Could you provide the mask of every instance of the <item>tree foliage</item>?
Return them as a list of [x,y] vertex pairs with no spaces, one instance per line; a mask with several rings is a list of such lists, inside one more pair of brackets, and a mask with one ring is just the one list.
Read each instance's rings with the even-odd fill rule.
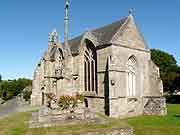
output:
[[154,63],[159,67],[160,71],[161,79],[163,80],[164,90],[165,91],[167,91],[173,93],[176,89],[180,90],[180,89],[177,88],[179,88],[179,84],[176,82],[180,79],[178,79],[180,75],[180,68],[177,64],[176,60],[173,55],[170,54],[166,52],[162,51],[158,49],[151,49],[151,57]]
[[2,80],[2,82],[0,84],[0,97],[5,100],[7,100],[13,98],[13,97],[18,95],[18,94],[22,93],[23,89],[27,86],[31,85],[32,83],[33,82],[29,79],[21,78],[20,79],[14,80]]
[[175,66],[177,62],[176,61],[173,55],[171,55],[166,52],[162,51],[158,49],[151,49],[151,56],[154,63],[159,67],[160,67],[160,68],[162,72],[166,72],[171,66]]

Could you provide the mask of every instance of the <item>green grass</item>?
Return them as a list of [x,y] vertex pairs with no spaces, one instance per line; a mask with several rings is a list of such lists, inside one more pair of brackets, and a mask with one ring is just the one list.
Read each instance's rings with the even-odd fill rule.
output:
[[82,132],[100,130],[104,130],[112,128],[127,127],[129,127],[129,125],[134,128],[135,132],[134,131],[135,135],[180,135],[180,105],[173,104],[169,104],[167,105],[168,109],[168,115],[166,116],[143,116],[126,119],[121,120],[117,119],[110,118],[102,115],[103,116],[100,116],[105,118],[107,122],[106,124],[91,124],[83,123],[75,125],[64,126],[48,128],[30,129],[28,127],[27,121],[31,118],[31,112],[19,113],[14,114],[8,117],[1,119],[0,120],[0,135],[78,135],[78,133]]
[[28,129],[28,128],[25,123],[25,121],[26,121],[30,118],[31,114],[30,112],[26,113],[17,113],[12,115],[8,117],[6,117],[2,119],[0,119],[0,135],[24,135]]
[[106,123],[104,124],[98,124],[92,123],[90,124],[82,122],[80,124],[72,125],[61,126],[57,127],[47,128],[29,129],[28,127],[28,123],[27,123],[31,116],[31,112],[27,112],[23,113],[17,113],[5,118],[1,119],[0,120],[0,135],[76,135],[81,132],[93,131],[98,130],[104,130],[114,128],[124,127],[128,127],[126,120],[121,120],[111,118],[101,115],[106,121]]
[[136,135],[180,135],[180,103],[179,105],[175,104],[169,104],[167,105],[168,109],[168,112],[167,116],[142,116],[128,119],[128,123],[134,128],[135,134]]

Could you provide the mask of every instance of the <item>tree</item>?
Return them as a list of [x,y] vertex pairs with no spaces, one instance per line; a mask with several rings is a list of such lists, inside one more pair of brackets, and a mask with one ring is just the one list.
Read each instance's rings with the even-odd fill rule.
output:
[[166,52],[162,51],[158,49],[151,49],[151,57],[153,61],[160,69],[160,74],[161,78],[163,81],[164,86],[164,90],[172,93],[176,88],[176,86],[174,84],[174,79],[178,77],[180,73],[180,69],[176,63],[177,63],[173,55],[170,54]]
[[1,88],[2,86],[1,85],[2,81],[2,77],[0,73],[0,99],[2,96]]
[[[32,82],[32,80],[23,78],[21,78],[17,80],[9,80],[7,81],[5,80],[0,83],[0,95],[2,99],[7,100],[8,100],[21,93],[22,93],[23,89],[28,86],[31,86]],[[30,93],[29,93],[25,96],[29,97]]]
[[3,81],[1,84],[1,98],[2,96],[3,100],[7,100],[13,98],[14,94],[16,90],[16,86],[14,81]]
[[21,93],[23,89],[27,87],[27,86],[31,86],[32,84],[32,80],[23,78],[18,78],[20,79],[16,80],[16,90],[15,95],[17,95]]
[[175,78],[173,82],[173,84],[174,84],[172,88],[176,90],[180,90],[180,76],[179,76]]
[[161,72],[165,72],[172,66],[177,66],[176,63],[177,63],[173,55],[171,55],[165,52],[158,49],[151,49],[151,57],[154,63],[160,68]]

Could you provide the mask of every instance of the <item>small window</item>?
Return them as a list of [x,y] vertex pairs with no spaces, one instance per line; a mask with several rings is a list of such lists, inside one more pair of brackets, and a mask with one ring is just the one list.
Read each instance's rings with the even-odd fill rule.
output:
[[127,96],[136,96],[136,73],[137,68],[136,64],[137,66],[136,60],[134,56],[131,56],[128,60],[128,66],[127,81]]

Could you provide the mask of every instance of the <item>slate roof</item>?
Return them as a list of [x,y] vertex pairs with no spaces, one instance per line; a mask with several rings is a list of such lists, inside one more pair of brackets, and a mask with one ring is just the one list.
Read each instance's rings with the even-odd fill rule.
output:
[[108,44],[111,40],[112,38],[121,27],[125,22],[127,18],[128,17],[124,18],[111,24],[105,26],[91,31],[94,36],[96,37],[99,44],[100,45]]
[[[50,60],[54,60],[55,58],[56,52],[59,52],[61,49],[62,53],[63,53],[64,48],[63,47],[61,44],[56,44],[58,45],[53,46],[50,51],[49,54]],[[63,54],[63,55],[64,55],[65,54]]]
[[57,47],[55,45],[50,51],[49,55],[51,60],[53,60],[55,58],[55,54],[57,50]]
[[70,40],[69,40],[68,44],[69,43],[72,54],[78,54],[79,52],[80,44],[83,37],[83,34],[81,35]]
[[[112,38],[115,34],[121,27],[125,22],[127,18],[128,17],[124,18],[111,24],[103,26],[103,27],[92,30],[89,31],[94,35],[97,40],[98,44],[96,46],[104,45],[105,44],[109,44]],[[80,43],[82,39],[84,34],[81,35],[70,40],[69,41],[70,48],[73,55],[75,53],[76,55],[79,51]]]

